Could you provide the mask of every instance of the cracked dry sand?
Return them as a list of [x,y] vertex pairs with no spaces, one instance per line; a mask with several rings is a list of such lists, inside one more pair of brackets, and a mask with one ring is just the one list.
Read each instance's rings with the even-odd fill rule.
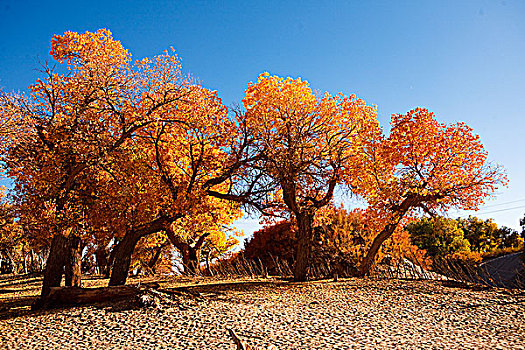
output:
[[0,348],[10,349],[236,349],[225,327],[233,328],[236,333],[253,345],[264,347],[274,344],[278,349],[525,349],[525,295],[508,293],[502,290],[477,291],[444,287],[436,282],[420,281],[348,279],[337,282],[325,281],[302,283],[248,283],[195,287],[204,297],[201,301],[188,300],[184,308],[148,308],[135,310],[113,311],[108,307],[94,306],[56,310],[0,320]]

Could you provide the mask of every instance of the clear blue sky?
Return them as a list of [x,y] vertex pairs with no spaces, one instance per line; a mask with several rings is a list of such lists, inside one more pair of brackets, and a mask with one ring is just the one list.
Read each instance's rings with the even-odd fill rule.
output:
[[[38,62],[48,59],[51,36],[68,31],[94,31],[100,28],[108,28],[136,58],[155,55],[172,45],[183,59],[184,69],[196,77],[207,87],[217,90],[227,106],[241,101],[246,85],[264,71],[283,76],[301,77],[309,81],[314,89],[332,92],[355,93],[370,104],[377,105],[381,123],[386,126],[391,114],[405,112],[416,106],[426,107],[435,112],[439,120],[446,122],[465,121],[480,135],[492,161],[506,167],[510,182],[509,188],[500,190],[496,201],[491,201],[476,215],[483,218],[493,217],[498,224],[519,229],[519,219],[525,212],[525,164],[524,160],[525,114],[525,1],[514,0],[450,1],[260,1],[48,1],[0,0],[0,85],[5,91],[25,90],[37,77]],[[256,227],[247,221],[240,225],[249,234]]]

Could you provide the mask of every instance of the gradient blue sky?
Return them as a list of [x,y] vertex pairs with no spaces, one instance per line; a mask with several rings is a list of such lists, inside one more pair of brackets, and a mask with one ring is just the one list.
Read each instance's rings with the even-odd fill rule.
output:
[[[50,40],[53,35],[69,31],[94,31],[100,28],[108,28],[136,58],[155,55],[172,45],[183,59],[184,70],[198,78],[204,86],[218,91],[225,104],[239,103],[248,82],[253,81],[264,71],[283,76],[301,77],[309,81],[314,89],[332,92],[355,93],[370,104],[377,105],[381,124],[387,126],[391,114],[405,112],[417,106],[428,107],[443,122],[465,121],[480,135],[492,161],[504,165],[510,180],[509,188],[498,191],[497,200],[491,201],[475,215],[484,218],[494,218],[498,224],[518,229],[525,210],[525,164],[524,160],[525,110],[525,1],[512,0],[500,1],[295,1],[48,1],[0,0],[0,87],[7,91],[25,90],[37,78],[39,62],[49,59]],[[255,229],[257,220],[247,219],[238,224],[249,234]],[[470,214],[450,212],[451,217]]]

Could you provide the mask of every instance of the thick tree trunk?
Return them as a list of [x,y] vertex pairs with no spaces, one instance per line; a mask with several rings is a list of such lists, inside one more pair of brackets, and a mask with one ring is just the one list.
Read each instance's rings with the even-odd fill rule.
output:
[[184,268],[184,272],[187,274],[193,275],[197,273],[199,264],[200,256],[200,249],[196,249],[188,244],[187,243],[185,249],[180,249],[183,261]]
[[57,306],[90,304],[92,303],[112,301],[126,299],[136,297],[140,290],[139,288],[132,286],[119,286],[96,288],[82,288],[73,286],[71,287],[52,287],[46,297],[40,299],[33,305],[33,309],[45,309]]
[[311,253],[313,234],[313,216],[307,213],[296,215],[298,227],[297,244],[296,259],[294,269],[294,281],[302,282],[307,280],[308,274],[309,262]]
[[362,276],[369,275],[372,266],[376,256],[380,249],[383,243],[392,235],[396,228],[398,224],[397,223],[393,224],[388,224],[374,239],[370,248],[365,257],[359,266],[358,271],[358,276]]
[[117,245],[114,249],[115,251],[114,257],[109,284],[109,286],[113,286],[124,285],[126,281],[128,274],[131,262],[131,258],[135,247],[141,237],[137,231],[129,231],[124,237]]
[[53,237],[48,258],[46,263],[41,294],[42,299],[49,294],[51,287],[59,287],[61,283],[62,275],[64,271],[65,260],[68,253],[68,240],[63,234],[58,234]]
[[132,254],[136,245],[141,238],[154,233],[164,230],[164,227],[171,223],[175,218],[171,220],[164,216],[161,216],[156,219],[134,230],[128,231],[121,241],[117,245],[115,248],[114,260],[112,264],[111,275],[109,283],[109,286],[124,285],[128,275]]
[[199,271],[200,263],[200,254],[201,250],[200,247],[191,247],[190,245],[189,256],[189,264],[188,266],[190,270],[193,274],[197,273]]
[[68,253],[65,259],[65,285],[70,286],[81,287],[81,254],[82,246],[80,237],[72,234],[68,238]]
[[206,254],[205,261],[207,274],[210,276],[213,276],[213,274],[210,268],[210,252],[209,250]]
[[381,232],[377,235],[373,241],[371,246],[365,257],[361,263],[358,269],[358,276],[362,276],[369,275],[376,256],[380,249],[382,245],[387,239],[391,237],[400,222],[408,211],[416,202],[417,197],[407,197],[401,204],[392,214],[392,222],[386,225]]

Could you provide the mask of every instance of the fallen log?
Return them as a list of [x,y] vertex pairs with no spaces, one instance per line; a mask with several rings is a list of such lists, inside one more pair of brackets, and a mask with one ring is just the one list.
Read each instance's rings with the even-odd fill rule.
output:
[[269,347],[265,349],[250,345],[245,341],[244,341],[237,335],[233,329],[229,328],[227,328],[227,329],[237,348],[237,350],[278,350],[274,345],[270,345]]
[[52,287],[49,294],[43,298],[39,298],[32,306],[33,310],[53,308],[59,306],[69,306],[89,304],[104,302],[124,300],[125,299],[131,299],[135,300],[141,291],[140,288],[133,286],[127,286],[115,286],[95,288],[67,287]]
[[233,329],[228,328],[226,329],[230,332],[229,333],[237,347],[237,350],[248,350],[249,348],[249,347],[245,342],[240,339]]

